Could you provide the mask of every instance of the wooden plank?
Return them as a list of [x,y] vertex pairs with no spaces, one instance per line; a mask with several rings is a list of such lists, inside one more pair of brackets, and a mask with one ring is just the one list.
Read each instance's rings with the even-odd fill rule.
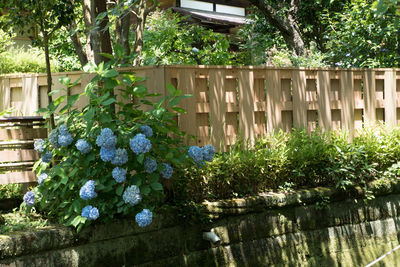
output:
[[[237,78],[237,73],[232,72],[232,70],[226,70],[225,73],[224,85],[225,93],[225,103],[226,107],[225,114],[225,141],[230,141],[225,143],[228,145],[232,145],[237,139],[239,131],[238,120],[239,103],[238,102],[238,80],[235,78],[226,78],[229,76],[236,76]],[[224,147],[227,148],[229,147]]]
[[46,138],[47,136],[47,129],[45,128],[24,128],[22,129],[0,129],[0,140],[29,140],[39,138]]
[[254,144],[255,136],[254,128],[255,124],[254,105],[255,101],[254,82],[254,75],[253,71],[247,70],[239,70],[238,76],[239,78],[239,130],[245,140],[249,140],[252,145]]
[[23,183],[36,182],[37,180],[35,173],[34,173],[31,171],[24,171],[22,172],[11,172],[4,174],[0,174],[0,184],[6,184],[19,183]]
[[12,116],[10,117],[0,117],[0,122],[21,122],[26,123],[40,121],[42,122],[46,120],[41,116]]
[[35,114],[39,107],[39,94],[37,82],[37,76],[32,76],[30,77],[23,77],[22,80],[22,96],[23,94],[21,111],[24,116],[31,116]]
[[22,87],[10,87],[10,97],[9,102],[10,100],[10,105],[13,109],[12,115],[21,115],[24,102],[25,102],[23,96],[22,91]]
[[266,70],[266,102],[267,108],[266,106],[267,120],[267,131],[270,132],[276,131],[282,128],[282,113],[281,109],[282,95],[281,85],[280,70]]
[[306,76],[304,70],[294,70],[293,73],[293,122],[295,127],[302,128],[307,128],[307,114],[306,91]]
[[330,95],[331,87],[330,80],[330,76],[328,71],[317,71],[317,81],[318,103],[318,113],[319,127],[324,131],[328,131],[331,129],[332,121],[331,104]]
[[10,92],[10,79],[5,77],[2,77],[0,80],[0,110],[5,110],[9,108],[10,108],[10,97],[11,99]]
[[355,103],[354,94],[354,81],[353,72],[348,70],[343,70],[341,73],[340,79],[341,101],[342,105],[341,116],[341,121],[342,129],[348,131],[350,141],[354,136],[354,130],[355,126],[354,119],[355,121],[354,110]]
[[385,124],[389,126],[389,127],[393,127],[397,124],[397,120],[396,99],[397,95],[396,94],[396,75],[395,70],[386,70],[385,72],[384,87],[384,93],[385,113],[384,111],[385,117]]
[[0,151],[0,162],[6,162],[25,161],[35,161],[39,159],[40,157],[38,153],[34,150],[30,149],[23,149],[19,150],[6,150]]
[[225,96],[225,90],[224,86],[225,78],[225,74],[223,69],[210,69],[209,74],[209,83],[210,105],[210,113],[211,135],[211,144],[215,147],[216,151],[226,151],[225,132],[226,103]]
[[[181,114],[179,119],[180,129],[186,132],[187,136],[188,135],[196,136],[197,132],[196,117],[196,108],[195,97],[189,97],[191,98],[186,98],[181,101],[180,106],[188,112],[185,114]],[[195,96],[195,73],[194,69],[184,69],[178,72],[178,89],[182,90],[183,94],[189,94]],[[193,146],[193,139],[187,138],[187,142]]]
[[366,70],[364,73],[363,85],[364,105],[364,121],[365,125],[369,126],[373,126],[375,124],[376,120],[376,98],[375,77],[375,71],[373,70]]

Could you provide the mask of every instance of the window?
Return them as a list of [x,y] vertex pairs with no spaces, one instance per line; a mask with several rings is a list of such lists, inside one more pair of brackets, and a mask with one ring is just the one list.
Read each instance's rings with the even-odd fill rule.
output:
[[201,1],[189,0],[181,0],[181,5],[179,5],[183,8],[188,8],[200,10],[207,11],[214,11],[213,7],[213,3],[209,3]]
[[231,6],[218,4],[216,6],[216,12],[230,14],[234,15],[245,16],[245,10],[244,8]]

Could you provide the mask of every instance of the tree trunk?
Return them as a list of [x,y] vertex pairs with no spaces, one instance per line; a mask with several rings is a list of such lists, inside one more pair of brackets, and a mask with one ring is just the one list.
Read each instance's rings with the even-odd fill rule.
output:
[[[51,96],[50,93],[52,90],[52,85],[51,66],[49,52],[49,37],[46,31],[43,31],[44,45],[45,53],[46,68],[47,78],[47,88],[48,100],[49,104],[53,101]],[[51,114],[50,117],[50,125],[51,129],[55,129],[55,125],[54,114]]]
[[[130,20],[131,16],[129,11],[125,12],[121,17],[116,20],[116,43],[121,45],[125,51],[125,55],[130,55],[131,52],[129,42],[129,38]],[[120,3],[123,0],[119,0]]]
[[299,5],[300,5],[299,0],[291,0],[289,12],[287,18],[283,18],[278,15],[275,9],[264,0],[247,0],[251,3],[257,7],[263,14],[266,20],[274,27],[279,30],[283,37],[287,46],[295,55],[300,56],[305,55],[305,48],[303,39],[302,39],[296,18]]
[[141,52],[143,48],[143,38],[144,28],[145,24],[143,19],[138,19],[135,30],[135,36],[134,53],[137,55],[134,61],[134,65],[138,67],[141,63]]
[[83,0],[83,8],[85,28],[86,32],[85,33],[87,38],[86,47],[86,52],[88,61],[97,64],[101,63],[100,54],[99,56],[101,46],[99,38],[98,29],[96,26],[96,13],[95,0]]
[[74,46],[75,50],[77,54],[82,67],[88,63],[88,59],[86,54],[84,50],[83,49],[82,43],[80,41],[78,33],[76,32],[77,26],[74,20],[70,23],[72,24],[68,26],[68,28],[71,32],[74,31],[74,33],[70,35],[71,40]]
[[[100,49],[101,53],[106,53],[111,54],[113,53],[112,48],[110,35],[109,30],[110,29],[106,28],[109,21],[107,14],[102,20],[100,23],[100,27],[98,31],[100,40]],[[96,16],[103,12],[107,11],[106,1],[102,0],[95,0],[96,12]],[[107,62],[109,59],[105,57],[101,56],[101,61]]]

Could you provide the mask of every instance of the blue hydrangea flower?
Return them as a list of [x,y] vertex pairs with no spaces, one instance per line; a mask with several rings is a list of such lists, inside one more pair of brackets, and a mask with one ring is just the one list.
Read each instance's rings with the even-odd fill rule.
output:
[[147,137],[143,134],[138,134],[130,140],[130,147],[133,152],[138,155],[138,154],[145,153],[150,151],[152,146],[150,140],[146,138]]
[[147,173],[151,174],[152,173],[156,170],[158,166],[156,160],[155,160],[151,158],[146,158],[144,164],[145,169]]
[[89,214],[91,210],[93,207],[90,205],[85,206],[82,210],[81,215],[83,217],[84,217],[88,218],[89,216]]
[[147,125],[143,125],[145,126],[141,126],[140,129],[141,133],[142,133],[147,137],[152,137],[153,135],[153,131],[151,127]]
[[44,181],[44,180],[48,178],[48,174],[46,173],[41,173],[38,177],[38,184],[41,185]]
[[92,180],[88,180],[81,188],[79,194],[82,199],[87,200],[94,198],[98,195],[97,194],[94,190],[95,188],[95,182]]
[[112,176],[117,183],[121,183],[125,181],[126,179],[126,173],[127,173],[126,169],[121,168],[119,167],[115,167],[112,172]]
[[53,129],[50,133],[48,138],[50,142],[54,148],[59,148],[60,146],[58,142],[58,131],[57,129]]
[[96,220],[99,216],[99,212],[97,208],[95,207],[93,207],[90,211],[88,215],[88,219],[91,220]]
[[43,139],[39,139],[35,141],[34,144],[34,149],[39,153],[43,153],[44,151],[44,141]]
[[107,128],[103,128],[99,136],[96,138],[96,144],[100,147],[109,149],[114,148],[117,142],[117,138],[116,137],[113,133],[111,129]]
[[48,163],[49,163],[52,157],[52,153],[50,152],[45,152],[47,153],[43,153],[41,157],[43,162]]
[[206,161],[212,161],[215,154],[215,148],[211,145],[205,145],[207,146],[202,147],[202,151],[203,159]]
[[29,191],[24,195],[23,199],[26,205],[29,206],[33,206],[35,202],[35,196],[34,192],[30,191]]
[[110,161],[115,157],[116,153],[116,149],[114,148],[109,149],[102,147],[100,150],[100,156],[103,161],[106,162]]
[[82,153],[85,154],[89,153],[92,147],[91,146],[88,142],[82,139],[79,139],[76,143],[75,145],[78,150]]
[[67,135],[61,135],[61,133],[58,137],[58,141],[59,145],[64,146],[69,146],[73,141],[72,135],[69,133],[65,134]]
[[69,134],[68,129],[66,125],[61,125],[59,128],[58,133],[59,131],[59,135],[67,135]]
[[164,178],[169,179],[172,175],[173,171],[172,167],[168,164],[167,163],[163,163],[163,164],[165,167],[163,171],[161,173]]
[[141,198],[139,187],[136,186],[136,185],[132,185],[128,187],[127,187],[123,194],[123,199],[124,201],[132,206],[136,205],[137,204],[141,201],[142,197]]
[[152,213],[151,211],[147,209],[143,209],[140,213],[136,214],[135,219],[139,226],[140,227],[145,227],[151,224],[152,220]]
[[111,163],[114,165],[120,166],[124,164],[128,161],[128,155],[127,150],[123,148],[118,148],[120,149],[117,149],[114,157],[112,158]]
[[197,163],[199,163],[203,161],[203,153],[202,149],[197,146],[191,146],[188,151],[189,156]]

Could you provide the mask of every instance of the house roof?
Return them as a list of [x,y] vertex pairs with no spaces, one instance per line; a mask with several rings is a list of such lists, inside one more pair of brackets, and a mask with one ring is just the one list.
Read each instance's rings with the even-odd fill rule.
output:
[[250,21],[248,18],[241,16],[220,13],[207,11],[202,11],[188,8],[172,7],[173,11],[181,13],[183,15],[189,16],[195,19],[202,20],[200,21],[204,22],[234,25],[243,25],[249,23]]

